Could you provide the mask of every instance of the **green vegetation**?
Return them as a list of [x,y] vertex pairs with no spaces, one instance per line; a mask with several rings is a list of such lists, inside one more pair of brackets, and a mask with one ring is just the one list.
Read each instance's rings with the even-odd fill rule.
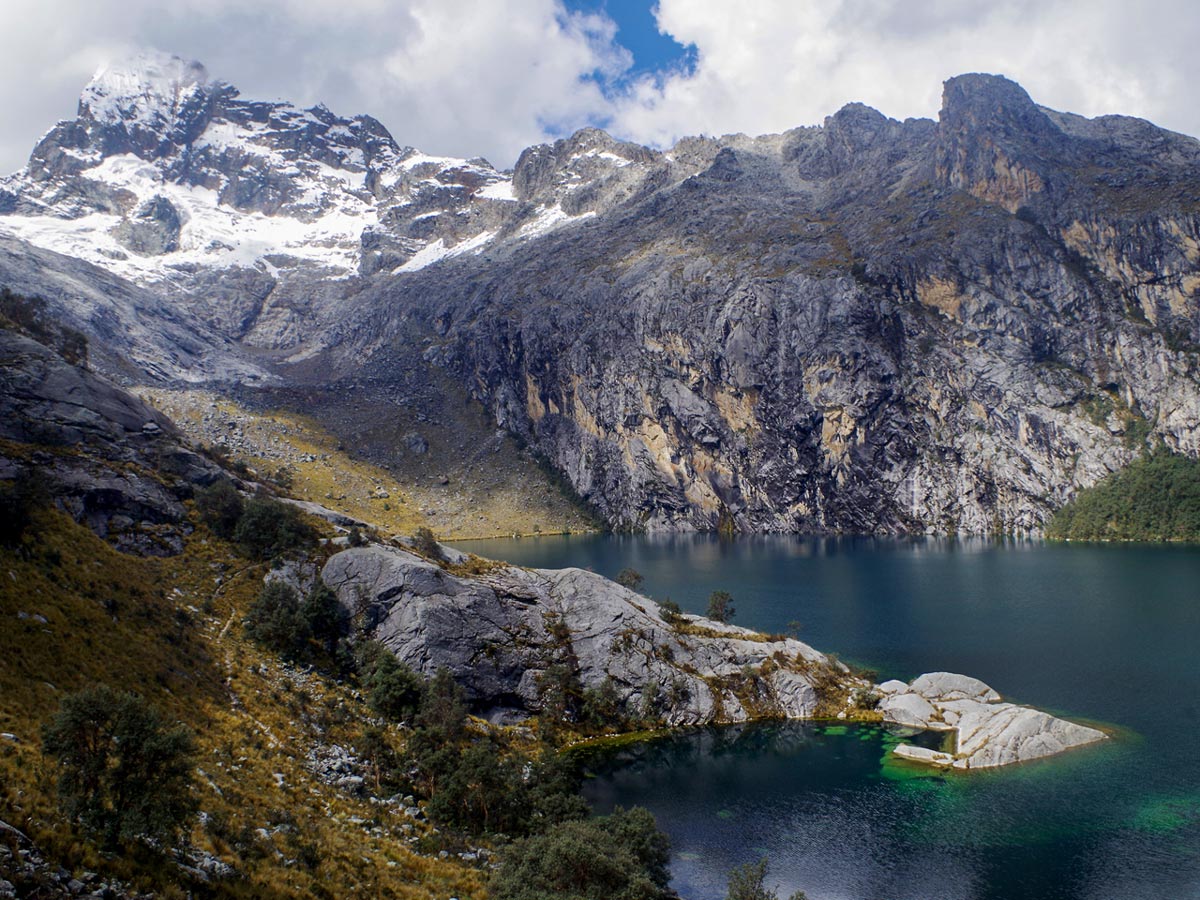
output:
[[204,523],[217,535],[227,540],[232,538],[244,511],[244,502],[234,483],[225,477],[196,493],[196,507]]
[[622,586],[633,591],[637,591],[640,587],[644,580],[644,576],[639,572],[632,568],[628,567],[621,570],[616,576],[615,581]]
[[296,507],[262,495],[245,501],[230,479],[222,479],[197,493],[196,506],[202,520],[214,533],[225,539],[234,541],[247,556],[260,560],[267,560],[286,552],[313,546],[318,535]]
[[1076,499],[1058,511],[1046,529],[1047,536],[1054,539],[1080,540],[1157,541],[1200,541],[1200,461],[1161,451],[1138,460],[1092,487],[1081,491]]
[[393,722],[408,722],[421,707],[424,694],[424,681],[409,667],[400,661],[383,645],[376,641],[365,641],[358,647],[357,656],[360,681],[367,690],[368,705],[379,715]]
[[735,609],[732,596],[726,591],[722,590],[716,590],[709,595],[706,617],[715,621],[726,624],[730,622],[735,614]]
[[663,619],[668,625],[675,625],[682,621],[682,610],[678,603],[668,597],[661,600],[656,601]]
[[655,900],[672,896],[668,886],[669,844],[656,827],[653,818],[645,809],[635,808],[627,811],[618,809],[611,816],[568,822],[546,833],[516,841],[508,851],[492,880],[490,895],[494,900],[549,900],[554,897],[575,900]]
[[413,535],[414,547],[419,554],[435,562],[445,562],[445,556],[436,536],[431,529],[425,526],[420,526]]
[[248,556],[262,560],[270,559],[288,551],[308,547],[315,543],[317,535],[296,507],[265,497],[256,497],[247,501],[233,534],[233,539]]
[[68,817],[111,847],[134,839],[166,840],[175,836],[195,810],[192,784],[194,741],[190,732],[181,725],[170,727],[159,712],[137,694],[116,692],[104,685],[89,687],[65,697],[57,714],[43,728],[43,750],[58,763],[60,771],[57,787],[61,807]]
[[[765,857],[756,862],[747,863],[732,870],[729,877],[727,896],[728,900],[779,900],[778,893],[765,885],[765,879],[769,863]],[[788,900],[806,900],[806,894],[802,891],[795,891]]]
[[244,623],[248,637],[291,663],[337,663],[346,659],[342,642],[349,632],[349,618],[330,589],[318,582],[303,600],[292,586],[281,581],[274,580],[266,584],[249,610]]
[[[199,523],[177,556],[140,557],[118,551],[88,529],[44,502],[32,506],[28,528],[12,545],[0,545],[0,650],[0,731],[16,738],[0,740],[0,818],[28,835],[52,866],[121,881],[134,893],[178,900],[184,896],[270,900],[331,897],[329,885],[356,885],[363,896],[408,900],[483,900],[487,873],[438,851],[463,849],[460,837],[433,835],[424,819],[412,820],[401,806],[379,804],[404,786],[373,778],[393,758],[391,769],[406,774],[408,729],[370,722],[375,714],[361,699],[353,673],[325,674],[292,667],[248,637],[239,625],[258,598],[268,565],[250,560]],[[182,722],[195,741],[197,815],[188,816],[176,838],[157,844],[122,838],[119,853],[106,850],[107,837],[64,811],[56,784],[66,771],[41,738],[66,696],[100,683],[120,697],[134,691],[159,713],[163,732]],[[309,754],[328,745],[360,749],[368,746],[376,739],[375,755],[362,754],[363,792],[322,781],[306,761]],[[236,873],[206,882],[184,867],[192,854],[210,854]],[[57,896],[36,880],[6,874],[21,896]],[[127,835],[155,831],[128,817],[117,829]],[[351,825],[354,820],[378,823],[370,830]]]

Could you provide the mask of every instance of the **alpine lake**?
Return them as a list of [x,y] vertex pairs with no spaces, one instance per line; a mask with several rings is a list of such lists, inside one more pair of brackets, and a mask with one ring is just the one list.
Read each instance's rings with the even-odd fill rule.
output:
[[735,623],[768,632],[796,631],[806,643],[889,678],[909,679],[928,671],[951,671],[981,678],[1010,700],[1105,728],[1113,739],[1037,762],[988,771],[943,772],[894,759],[890,749],[912,734],[893,727],[832,722],[773,722],[695,729],[590,755],[585,793],[598,813],[638,804],[649,808],[671,838],[673,886],[687,900],[722,900],[731,867],[769,857],[767,884],[783,897],[801,889],[810,900],[1183,900],[1200,897],[1200,547],[924,539],[603,535],[475,541],[459,545],[473,553],[536,568],[583,567],[613,578],[625,566],[644,574],[643,593],[703,614],[710,591],[727,590],[735,597]]

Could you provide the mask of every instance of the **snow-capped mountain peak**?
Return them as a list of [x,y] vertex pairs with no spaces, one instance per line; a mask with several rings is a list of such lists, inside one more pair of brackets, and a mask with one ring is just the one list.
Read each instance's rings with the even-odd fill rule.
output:
[[288,103],[245,100],[230,84],[212,78],[200,63],[150,50],[101,68],[83,90],[76,119],[60,122],[34,148],[27,168],[0,183],[0,230],[41,247],[85,260],[144,286],[204,299],[206,318],[230,336],[276,344],[296,330],[268,314],[263,305],[291,297],[308,309],[316,292],[341,293],[334,283],[352,278],[411,273],[452,258],[491,251],[501,244],[517,246],[595,215],[612,202],[630,196],[651,166],[662,166],[656,155],[593,130],[523,155],[515,174],[497,171],[487,160],[433,156],[397,143],[384,126],[369,116],[342,118],[321,104],[305,110]]
[[208,72],[201,63],[154,51],[142,51],[132,57],[103,65],[84,88],[79,101],[80,118],[90,118],[99,123],[133,122],[149,126],[159,119],[171,119],[198,94],[202,94],[208,82]]

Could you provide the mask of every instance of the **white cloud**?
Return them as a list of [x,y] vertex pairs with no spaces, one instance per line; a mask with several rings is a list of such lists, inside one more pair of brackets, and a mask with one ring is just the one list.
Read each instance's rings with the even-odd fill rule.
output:
[[11,171],[23,164],[36,138],[58,120],[73,115],[80,90],[100,64],[145,45],[202,61],[214,77],[236,84],[248,98],[285,98],[304,106],[322,102],[340,114],[370,113],[384,122],[399,141],[433,152],[466,156],[486,155],[499,165],[510,165],[521,149],[548,134],[566,132],[607,116],[608,105],[594,76],[611,77],[628,67],[631,57],[614,44],[615,26],[606,17],[568,14],[557,0],[335,0],[172,0],[6,0],[0,7],[0,106],[5,112],[0,138],[0,171]]
[[664,145],[684,134],[779,131],[802,124],[815,124],[849,101],[862,101],[894,117],[937,116],[942,80],[957,74],[980,71],[1005,74],[1021,83],[1040,104],[1090,115],[1119,113],[1142,116],[1176,130],[1200,135],[1200,113],[1190,89],[1200,75],[1200,11],[1188,0],[1160,0],[1135,4],[1122,0],[910,0],[755,0],[746,4],[719,0],[658,0],[659,27],[681,43],[695,45],[699,57],[694,71],[641,81],[618,105],[613,129]]
[[1139,115],[1174,129],[1200,135],[1200,110],[1191,93],[1200,76],[1200,12],[1186,0],[923,0],[657,0],[661,28],[698,51],[692,70],[661,74],[605,96],[593,74],[612,79],[628,69],[631,59],[614,41],[615,27],[607,18],[566,13],[558,0],[172,0],[5,0],[0,7],[0,172],[19,168],[40,133],[73,113],[78,92],[99,64],[141,45],[202,60],[214,76],[233,82],[250,98],[286,98],[305,106],[322,101],[340,114],[370,113],[384,122],[400,142],[439,154],[488,157],[499,166],[511,165],[522,147],[591,122],[608,123],[620,136],[666,145],[681,134],[777,131],[818,122],[848,101],[861,100],[893,116],[936,116],[943,79],[967,71],[1001,72],[1017,79],[1044,105],[1091,115],[1114,112]]

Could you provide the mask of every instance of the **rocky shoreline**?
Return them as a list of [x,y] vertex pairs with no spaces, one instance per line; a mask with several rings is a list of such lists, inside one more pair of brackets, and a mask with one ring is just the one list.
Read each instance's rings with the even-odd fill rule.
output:
[[757,718],[879,720],[896,725],[956,733],[953,753],[901,744],[894,752],[902,758],[957,770],[988,768],[1033,760],[1106,739],[1102,732],[1001,700],[1000,694],[976,678],[941,672],[925,674],[908,684],[895,680],[874,685],[835,659],[802,642],[666,610],[648,598],[584,569],[528,569],[473,557],[442,545],[442,561],[429,560],[400,547],[377,544],[339,551],[326,562],[320,576],[370,637],[380,641],[405,663],[426,676],[448,668],[479,714],[497,723],[517,723],[541,711],[547,679],[569,677],[583,690],[605,688],[621,708],[656,716],[667,727],[746,722]]

